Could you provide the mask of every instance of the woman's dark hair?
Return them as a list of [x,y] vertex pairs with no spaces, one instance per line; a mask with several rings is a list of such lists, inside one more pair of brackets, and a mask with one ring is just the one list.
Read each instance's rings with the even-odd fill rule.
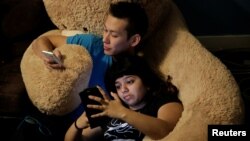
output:
[[128,38],[135,34],[140,34],[142,38],[144,37],[147,32],[149,23],[148,22],[148,18],[144,8],[138,3],[134,2],[118,2],[110,5],[109,11],[110,12],[108,13],[117,18],[123,19],[127,19],[128,21],[128,25],[126,29],[128,33]]
[[142,81],[145,86],[149,88],[149,92],[150,94],[167,93],[176,94],[178,93],[178,89],[170,82],[170,78],[169,76],[167,81],[165,81],[161,78],[159,74],[158,74],[152,69],[151,68],[143,58],[138,56],[126,55],[127,56],[122,56],[118,58],[114,61],[112,65],[107,71],[105,81],[106,79],[106,86],[108,91],[111,91],[116,92],[115,83],[116,79],[125,75],[136,75],[141,78]]

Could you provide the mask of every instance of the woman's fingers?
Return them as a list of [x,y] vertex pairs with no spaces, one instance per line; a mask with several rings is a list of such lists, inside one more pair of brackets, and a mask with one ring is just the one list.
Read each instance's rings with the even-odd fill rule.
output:
[[89,108],[95,109],[99,110],[103,110],[102,111],[106,109],[106,106],[104,105],[94,105],[90,104],[86,106]]
[[101,87],[97,85],[96,87],[98,88],[104,99],[109,100],[110,100],[110,98]]
[[97,96],[89,95],[88,98],[97,102],[103,105],[108,104],[109,100],[106,100],[102,98]]
[[87,105],[87,107],[93,109],[100,110],[100,112],[96,114],[91,115],[92,118],[104,116],[106,116],[105,112],[106,113],[105,111],[106,107],[105,105]]
[[114,99],[115,100],[121,101],[120,100],[120,99],[118,95],[116,93],[112,92],[111,91],[111,95]]

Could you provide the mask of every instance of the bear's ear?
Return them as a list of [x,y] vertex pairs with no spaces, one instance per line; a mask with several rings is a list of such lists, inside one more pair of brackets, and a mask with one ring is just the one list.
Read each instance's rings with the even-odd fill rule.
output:
[[29,97],[32,103],[43,113],[50,115],[64,115],[73,111],[81,102],[80,98],[78,94],[85,89],[88,85],[89,80],[93,65],[92,60],[87,50],[83,47],[75,45],[65,45],[61,47],[56,48],[62,53],[63,57],[63,65],[65,66],[65,70],[51,70],[46,67],[41,59],[36,55],[34,53],[30,45],[25,52],[21,61],[21,71],[23,80]]
[[[90,0],[73,0],[75,1],[68,0],[64,0],[59,2],[54,0],[43,0],[45,8],[52,22],[61,30],[65,29],[70,30],[79,30],[85,33],[91,33],[95,34],[102,35],[104,19],[110,5],[113,2],[122,1],[120,0],[101,0],[97,2]],[[170,0],[138,0],[146,10],[149,18],[149,33],[154,30],[155,26],[156,28],[168,14],[169,4]],[[127,1],[131,2],[131,0],[121,0],[123,1]]]

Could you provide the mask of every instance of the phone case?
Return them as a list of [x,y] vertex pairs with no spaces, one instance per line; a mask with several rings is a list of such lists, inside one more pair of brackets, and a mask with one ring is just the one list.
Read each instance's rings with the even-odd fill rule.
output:
[[89,121],[90,127],[93,128],[98,127],[96,126],[101,126],[107,123],[110,118],[108,117],[103,117],[91,118],[91,115],[96,114],[101,112],[103,111],[95,109],[87,108],[88,103],[89,104],[99,105],[100,103],[97,102],[88,98],[89,95],[93,95],[95,96],[102,97],[102,96],[98,88],[96,87],[92,87],[94,88],[88,88],[84,90],[84,91],[80,93],[80,95],[84,109],[85,109],[86,115]]

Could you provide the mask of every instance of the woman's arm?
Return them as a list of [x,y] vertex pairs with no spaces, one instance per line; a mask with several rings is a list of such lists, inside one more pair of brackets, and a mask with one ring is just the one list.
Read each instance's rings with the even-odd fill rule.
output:
[[72,124],[67,131],[65,135],[64,141],[86,141],[95,140],[99,138],[102,134],[102,131],[100,127],[97,127],[92,129],[89,127],[88,120],[85,113],[84,113],[73,123]]
[[[98,102],[102,104],[101,106],[95,105],[88,105],[88,108],[92,108],[102,110],[103,112],[93,115],[92,114],[93,119],[95,117],[108,116],[112,118],[115,118],[120,119],[128,123],[132,126],[136,128],[146,135],[155,140],[160,139],[164,137],[169,134],[170,131],[172,131],[181,116],[183,109],[183,107],[181,103],[175,102],[166,103],[159,108],[157,113],[158,113],[157,117],[154,117],[137,112],[127,108],[122,105],[120,100],[117,94],[111,92],[112,97],[113,96],[114,100],[111,100],[106,97],[104,100],[102,98],[93,96],[89,96],[89,98]],[[100,89],[104,97],[105,97],[103,90]]]
[[171,102],[161,106],[158,112],[157,118],[155,117],[150,116],[128,109],[124,110],[124,116],[120,119],[125,121],[142,132],[147,136],[154,140],[161,139],[169,134],[174,128],[176,124],[181,116],[183,110],[183,106],[179,103],[175,102]]

